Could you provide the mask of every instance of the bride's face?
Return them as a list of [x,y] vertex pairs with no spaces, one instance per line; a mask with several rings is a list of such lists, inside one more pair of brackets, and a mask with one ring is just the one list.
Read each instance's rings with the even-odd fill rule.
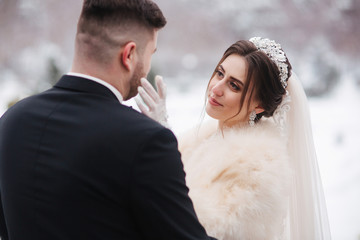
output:
[[206,109],[207,114],[211,117],[218,120],[221,126],[228,126],[230,127],[237,124],[247,122],[251,111],[255,109],[256,103],[254,102],[250,103],[250,109],[247,108],[248,100],[245,98],[244,104],[240,112],[240,103],[247,75],[247,64],[245,58],[236,54],[232,54],[223,61],[219,66],[209,84],[208,91],[208,99]]

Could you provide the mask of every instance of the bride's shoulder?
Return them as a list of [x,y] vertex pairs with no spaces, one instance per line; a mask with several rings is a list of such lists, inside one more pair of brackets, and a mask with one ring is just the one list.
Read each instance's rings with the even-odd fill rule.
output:
[[272,140],[285,141],[285,139],[283,135],[282,137],[280,130],[276,125],[271,119],[262,119],[254,126],[250,126],[238,128],[229,128],[224,131],[224,138],[229,140],[233,140],[235,138],[239,139],[241,141],[242,138],[245,141],[250,141],[252,140],[257,141],[261,140],[266,141]]
[[218,143],[219,149],[223,148],[232,149],[233,155],[241,155],[244,153],[249,153],[253,159],[257,155],[260,159],[264,159],[264,156],[279,159],[287,156],[287,150],[286,137],[282,135],[280,131],[274,123],[270,121],[264,119],[259,122],[253,127],[244,127],[240,128],[228,129],[222,134],[224,134],[223,143]]

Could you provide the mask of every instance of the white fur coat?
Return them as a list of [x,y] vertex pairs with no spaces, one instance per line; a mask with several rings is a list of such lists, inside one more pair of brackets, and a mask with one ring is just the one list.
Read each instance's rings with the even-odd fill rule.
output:
[[209,235],[224,240],[261,240],[270,240],[281,239],[284,228],[288,198],[288,191],[290,172],[286,150],[286,144],[279,134],[277,129],[270,122],[263,122],[252,128],[227,129],[222,132],[217,130],[215,124],[207,124],[199,131],[194,130],[179,138],[179,147],[185,167],[187,184],[190,190],[189,195],[193,201],[196,212],[201,222]]

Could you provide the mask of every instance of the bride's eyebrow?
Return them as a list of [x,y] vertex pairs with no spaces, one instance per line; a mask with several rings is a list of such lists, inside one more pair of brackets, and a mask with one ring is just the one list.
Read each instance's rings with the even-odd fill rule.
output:
[[[244,83],[240,80],[232,76],[230,76],[230,79],[234,80],[232,81],[236,81],[242,86],[244,86]],[[219,65],[219,69],[220,68],[222,72],[226,73],[226,72],[222,65]]]
[[226,71],[224,69],[222,65],[219,65],[219,67],[225,74]]

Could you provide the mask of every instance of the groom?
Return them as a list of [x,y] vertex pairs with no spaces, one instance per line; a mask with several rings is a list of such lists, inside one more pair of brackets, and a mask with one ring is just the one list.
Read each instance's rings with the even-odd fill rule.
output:
[[157,5],[149,0],[85,0],[79,21],[76,37],[74,60],[71,72],[61,78],[52,89],[21,101],[5,113],[0,122],[0,235],[2,240],[45,240],[56,239],[77,240],[162,239],[166,240],[189,239],[210,239],[198,221],[185,184],[183,168],[177,146],[177,142],[172,132],[143,115],[120,103],[136,95],[140,79],[148,74],[152,55],[156,50],[158,30],[165,26],[166,21]]

